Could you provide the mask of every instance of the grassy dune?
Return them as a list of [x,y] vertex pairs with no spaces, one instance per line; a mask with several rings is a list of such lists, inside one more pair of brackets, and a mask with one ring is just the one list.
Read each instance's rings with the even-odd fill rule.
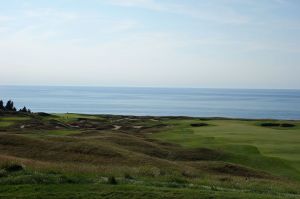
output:
[[300,159],[298,155],[300,151],[300,123],[296,121],[267,121],[214,119],[175,117],[146,117],[95,115],[61,114],[22,114],[0,113],[0,198],[300,198]]

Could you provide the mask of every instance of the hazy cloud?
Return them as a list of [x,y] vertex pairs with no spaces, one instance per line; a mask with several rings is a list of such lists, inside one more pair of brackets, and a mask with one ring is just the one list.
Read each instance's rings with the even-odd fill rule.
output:
[[[221,5],[216,4],[200,3],[202,2],[191,4],[180,1],[175,1],[171,3],[168,1],[143,0],[109,0],[108,2],[114,5],[128,7],[135,7],[147,9],[155,11],[173,13],[187,16],[200,19],[201,20],[205,20],[222,23],[237,24],[241,24],[246,23],[250,20],[248,17],[237,12],[229,7],[225,7]],[[206,9],[208,8],[214,8],[212,9]]]
[[217,0],[203,1],[189,0],[185,1],[173,0],[102,0],[71,4],[66,0],[54,0],[46,2],[42,1],[10,6],[11,1],[7,1],[1,5],[2,13],[0,20],[0,70],[10,68],[0,79],[0,84],[74,84],[117,86],[175,86],[198,87],[278,87],[300,88],[299,76],[300,70],[300,30],[299,25],[300,15],[297,8],[300,4],[295,1],[259,0]]

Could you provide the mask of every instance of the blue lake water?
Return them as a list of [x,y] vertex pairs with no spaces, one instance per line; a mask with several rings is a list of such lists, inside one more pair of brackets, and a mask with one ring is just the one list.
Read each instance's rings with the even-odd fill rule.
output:
[[203,89],[169,88],[120,88],[98,87],[61,87],[39,86],[0,86],[0,99],[5,100],[12,99],[18,108],[25,105],[35,112],[64,113],[68,112],[77,113],[106,114],[141,115],[166,116],[188,116],[211,117],[257,118],[292,119],[300,119],[300,90],[260,90],[238,89]]

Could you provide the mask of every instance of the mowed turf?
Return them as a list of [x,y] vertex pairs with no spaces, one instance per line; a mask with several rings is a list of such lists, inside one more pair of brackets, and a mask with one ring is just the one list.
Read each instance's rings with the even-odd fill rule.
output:
[[[5,122],[9,121],[11,125],[0,127],[0,198],[300,198],[299,158],[297,144],[299,140],[299,122],[285,121],[251,121],[216,119],[207,119],[175,117],[147,117],[96,115],[64,114],[49,115],[45,114],[15,114],[5,113],[0,116],[0,121]],[[262,122],[294,123],[296,127],[261,127]],[[297,147],[291,149],[289,145]]]
[[20,121],[24,121],[30,118],[26,117],[0,117],[0,127],[7,127],[13,125],[15,122]]
[[[167,122],[171,127],[166,131],[153,135],[152,137],[176,143],[189,148],[195,148],[202,147],[220,150],[229,152],[235,155],[237,158],[228,157],[228,161],[245,164],[254,167],[272,171],[273,167],[282,165],[283,167],[273,173],[290,175],[290,177],[300,177],[300,123],[296,121],[274,121],[228,120],[219,119],[202,121],[198,119],[192,119],[190,120],[179,120],[173,121],[171,120]],[[260,125],[267,122],[282,123],[282,122],[294,124],[296,126],[288,128],[279,127],[264,127]],[[208,126],[192,127],[191,124],[196,123],[204,123]],[[274,162],[275,165],[266,163],[267,158],[271,158],[275,157]],[[261,160],[257,161],[247,162],[247,157]],[[244,156],[240,161],[238,156]],[[293,172],[289,172],[289,170],[294,170]]]

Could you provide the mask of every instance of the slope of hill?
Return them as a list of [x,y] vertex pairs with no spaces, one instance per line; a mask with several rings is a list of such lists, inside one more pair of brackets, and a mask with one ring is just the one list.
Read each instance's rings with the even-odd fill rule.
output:
[[300,159],[298,155],[300,151],[300,121],[240,120],[217,118],[157,117],[144,117],[101,115],[55,114],[5,113],[0,114],[0,197],[7,198],[183,198],[300,198]]

